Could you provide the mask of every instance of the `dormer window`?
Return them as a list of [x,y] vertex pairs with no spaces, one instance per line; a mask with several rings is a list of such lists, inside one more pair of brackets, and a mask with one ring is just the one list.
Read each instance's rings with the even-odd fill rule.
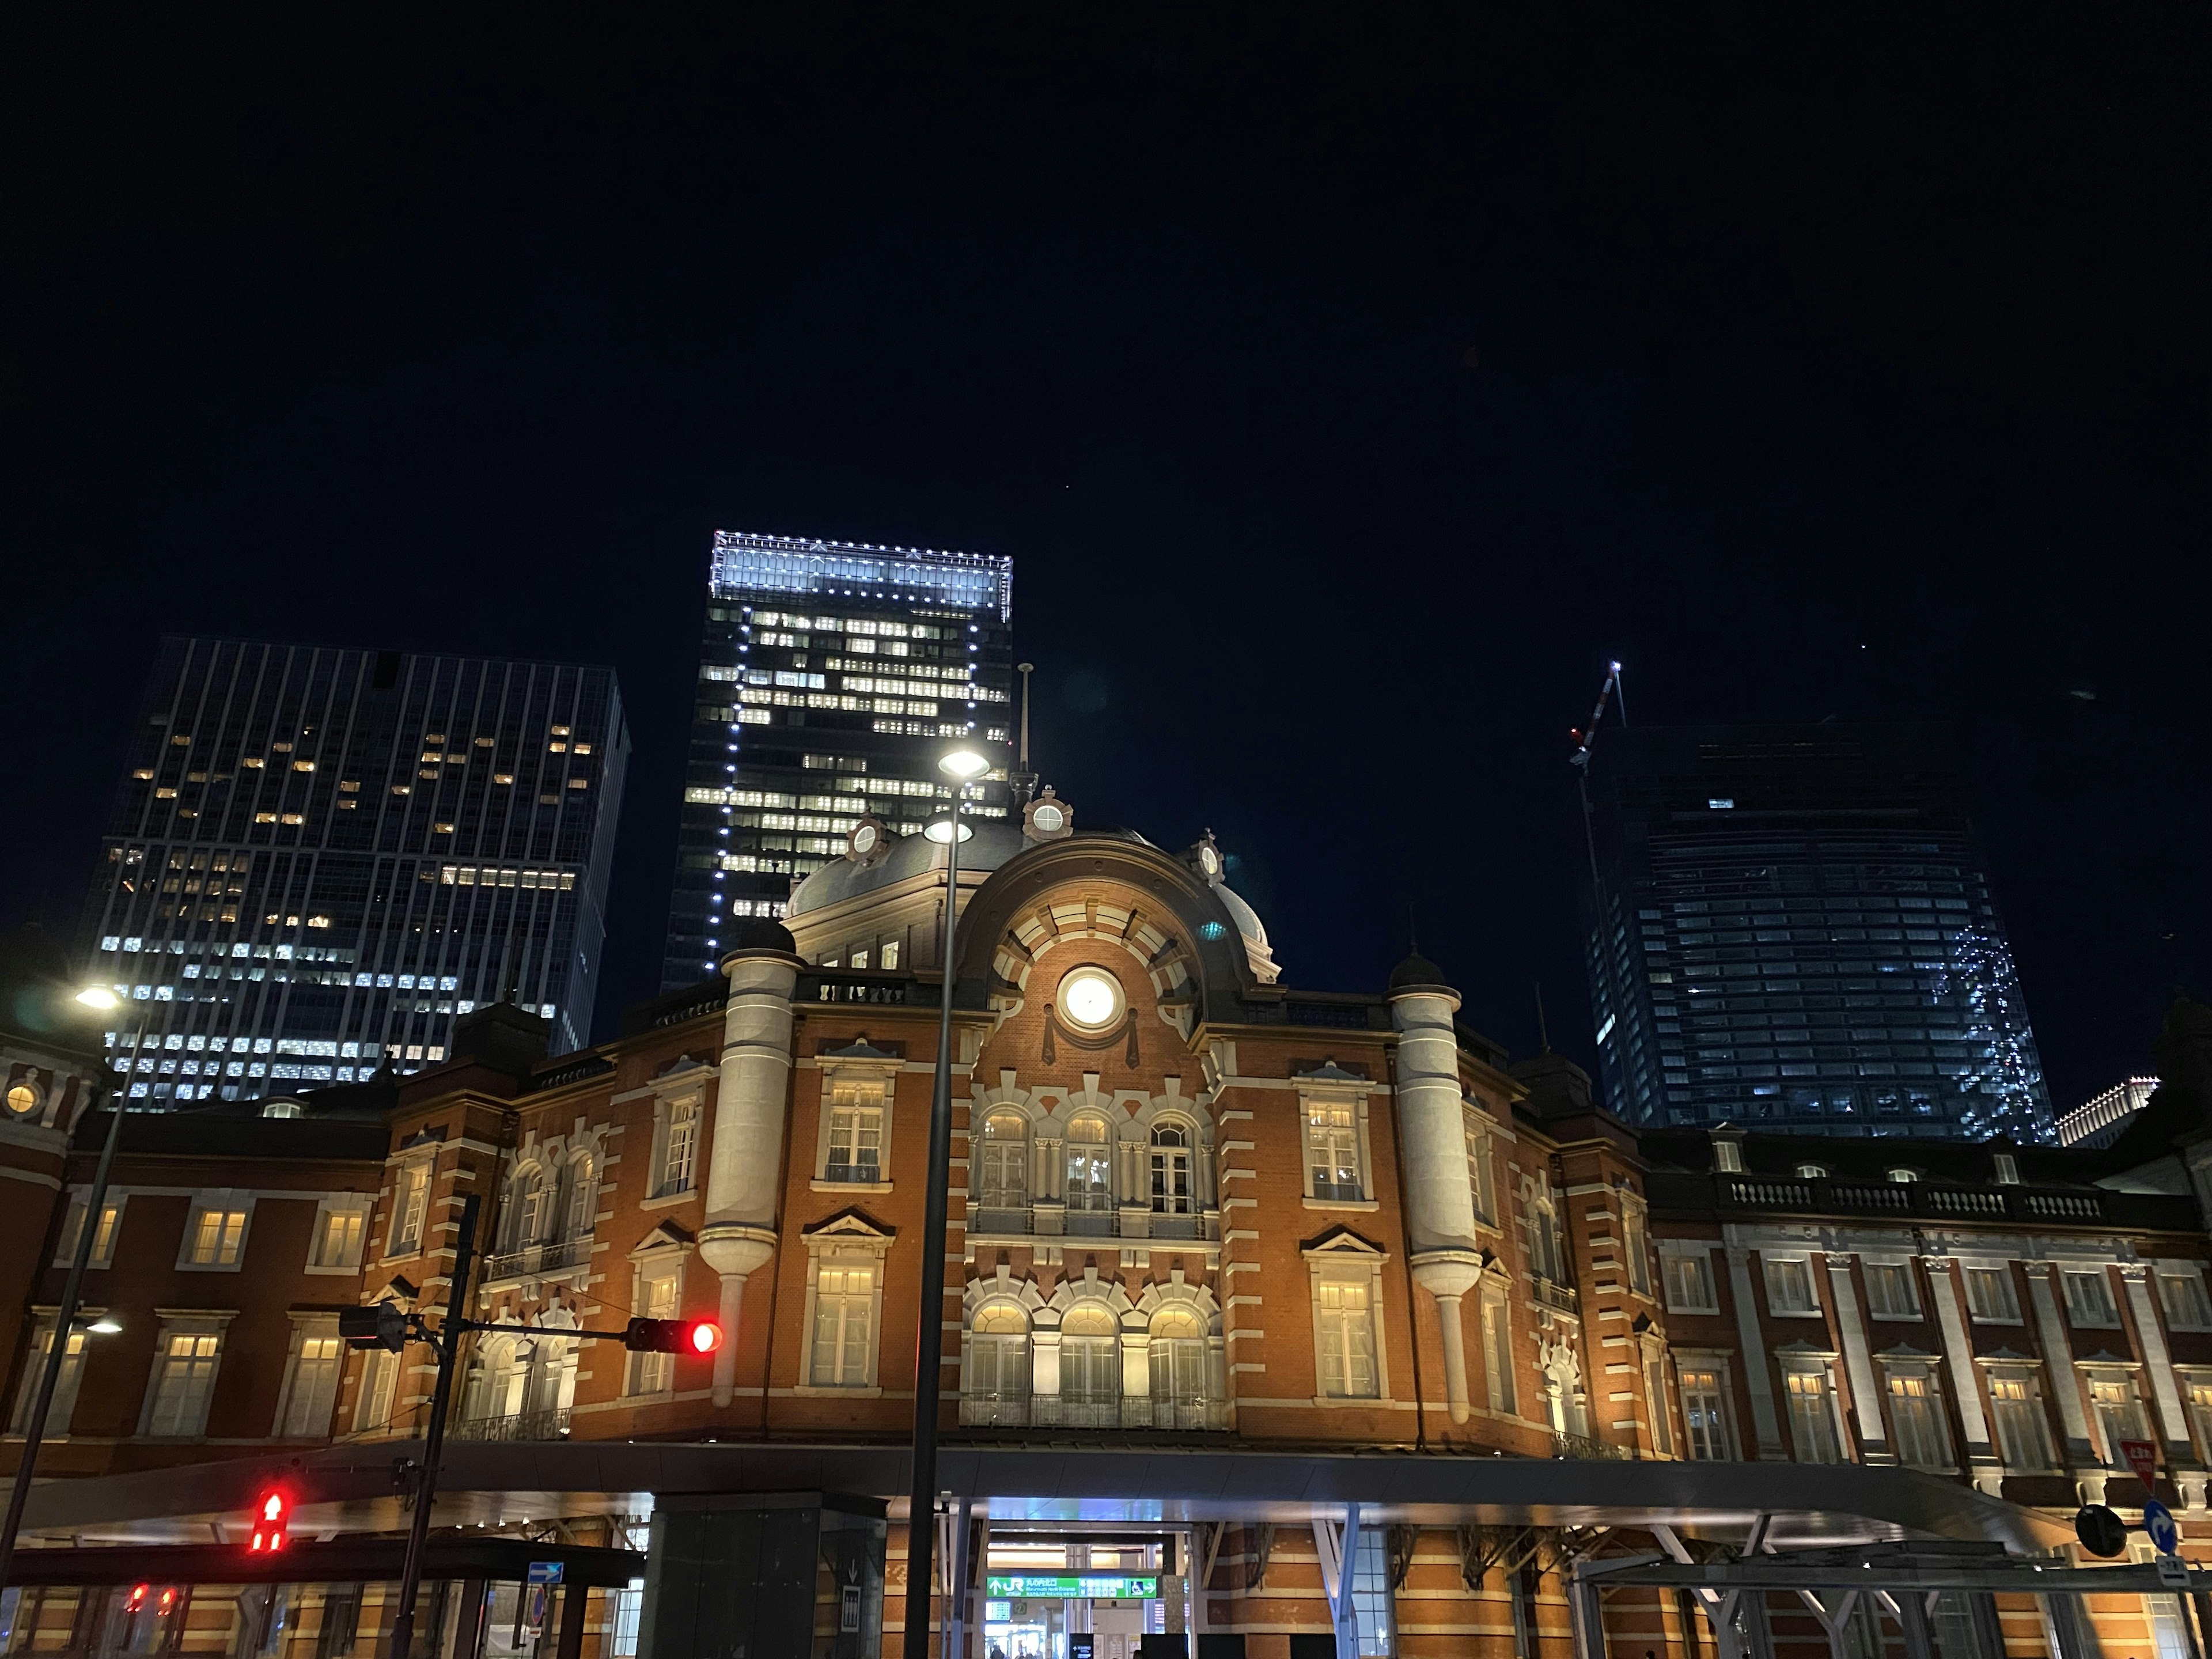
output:
[[1741,1173],[1743,1170],[1741,1144],[1734,1139],[1716,1139],[1713,1144],[1716,1171],[1722,1173]]
[[1808,1163],[1797,1164],[1796,1173],[1800,1179],[1813,1180],[1826,1179],[1827,1173],[1826,1167],[1817,1164]]
[[1891,1168],[1886,1171],[1886,1177],[1889,1182],[1898,1184],[1911,1184],[1920,1179],[1919,1171],[1905,1167],[1899,1166]]
[[2021,1179],[2016,1159],[2014,1154],[2000,1152],[1993,1155],[1995,1178],[1997,1183],[2005,1185],[2020,1184]]

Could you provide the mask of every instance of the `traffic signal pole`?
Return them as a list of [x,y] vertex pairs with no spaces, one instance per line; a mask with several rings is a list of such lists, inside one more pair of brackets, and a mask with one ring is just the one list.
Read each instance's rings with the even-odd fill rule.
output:
[[436,1346],[438,1367],[422,1463],[416,1477],[414,1502],[390,1647],[391,1659],[410,1659],[422,1570],[460,1337],[468,1326],[465,1312],[474,1257],[480,1196],[471,1193],[464,1199],[458,1243],[450,1280],[448,1306]]

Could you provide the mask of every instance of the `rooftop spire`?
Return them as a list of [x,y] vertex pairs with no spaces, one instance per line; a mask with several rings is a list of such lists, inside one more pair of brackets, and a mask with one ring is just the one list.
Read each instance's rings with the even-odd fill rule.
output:
[[1025,805],[1034,794],[1037,775],[1031,769],[1030,760],[1030,681],[1036,665],[1027,662],[1016,664],[1017,671],[1022,677],[1021,705],[1017,766],[1008,778],[1018,806]]

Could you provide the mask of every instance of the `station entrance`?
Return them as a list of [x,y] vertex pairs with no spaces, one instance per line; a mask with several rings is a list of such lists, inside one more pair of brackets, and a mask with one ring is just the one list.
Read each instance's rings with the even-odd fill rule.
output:
[[981,1575],[981,1659],[1137,1659],[1187,1651],[1185,1633],[1191,1625],[1183,1533],[1002,1531],[992,1529]]

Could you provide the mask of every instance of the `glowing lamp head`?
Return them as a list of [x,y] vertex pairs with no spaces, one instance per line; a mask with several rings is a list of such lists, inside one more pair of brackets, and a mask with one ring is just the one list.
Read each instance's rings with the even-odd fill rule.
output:
[[[940,818],[931,821],[926,827],[923,833],[927,840],[937,845],[946,845],[952,840],[955,830],[955,821],[950,818]],[[959,821],[957,827],[959,839],[963,843],[973,838],[974,830],[965,821]]]
[[971,750],[952,750],[941,757],[939,763],[939,769],[949,777],[959,782],[965,783],[981,776],[989,769],[990,763],[985,757]]
[[121,1000],[113,991],[105,987],[95,986],[84,988],[76,994],[75,1000],[83,1006],[101,1012],[111,1012],[121,1006]]

